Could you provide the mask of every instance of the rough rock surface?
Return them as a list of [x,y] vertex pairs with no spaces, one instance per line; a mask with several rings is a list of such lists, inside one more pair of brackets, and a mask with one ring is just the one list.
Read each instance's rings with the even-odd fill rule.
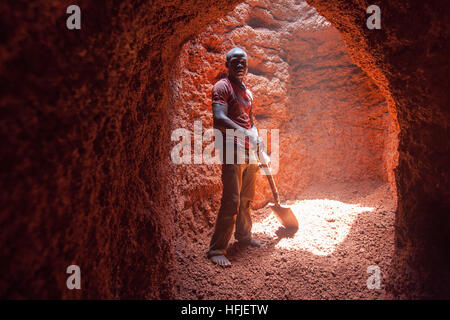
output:
[[[183,42],[232,9],[236,1],[76,1],[81,9],[81,31],[71,31],[66,28],[66,9],[73,1],[3,1],[0,5],[0,100],[2,124],[0,130],[2,157],[0,180],[1,198],[0,297],[9,298],[167,298],[172,296],[173,234],[174,189],[178,178],[172,176],[168,165],[170,136],[169,121],[172,115],[168,108],[168,75]],[[68,290],[66,286],[66,268],[72,264],[80,265],[82,290]]]
[[[385,100],[376,86],[351,60],[337,30],[304,1],[261,1],[248,1],[239,5],[228,15],[209,26],[207,30],[185,44],[173,74],[172,87],[176,115],[172,120],[173,129],[184,128],[193,131],[193,121],[201,121],[204,129],[212,127],[211,101],[211,90],[214,83],[226,74],[224,63],[225,52],[236,46],[242,47],[249,55],[249,73],[244,81],[253,92],[256,120],[258,129],[278,129],[280,138],[279,153],[279,170],[275,177],[282,199],[296,199],[306,187],[320,184],[349,182],[369,179],[387,181],[394,164],[385,161],[385,151],[392,139],[392,119],[388,114]],[[204,226],[211,228],[215,220],[221,194],[220,165],[194,165],[190,164],[177,167],[178,176],[186,177],[180,185],[182,192],[178,200],[177,225],[180,229],[179,236],[204,230]],[[257,194],[254,207],[258,209],[273,198],[265,177],[260,175],[257,184]]]
[[[396,1],[392,0],[371,2],[359,0],[332,1],[306,0],[339,30],[349,49],[354,60],[380,87],[387,100],[391,114],[397,114],[399,129],[398,166],[395,171],[398,196],[398,210],[396,216],[396,249],[391,290],[399,295],[403,294],[424,297],[450,297],[450,249],[450,217],[449,213],[450,201],[449,141],[450,101],[450,91],[448,55],[450,51],[450,32],[448,26],[449,1]],[[364,13],[369,4],[379,4],[381,11],[381,30],[370,30],[365,27],[368,15]]]

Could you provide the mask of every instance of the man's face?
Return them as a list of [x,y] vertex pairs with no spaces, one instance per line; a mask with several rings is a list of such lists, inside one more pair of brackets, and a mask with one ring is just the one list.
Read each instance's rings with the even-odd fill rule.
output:
[[245,54],[237,53],[235,54],[233,54],[233,55],[227,63],[227,66],[229,71],[229,75],[241,81],[243,81],[243,79],[247,73],[248,69],[247,64],[247,58]]

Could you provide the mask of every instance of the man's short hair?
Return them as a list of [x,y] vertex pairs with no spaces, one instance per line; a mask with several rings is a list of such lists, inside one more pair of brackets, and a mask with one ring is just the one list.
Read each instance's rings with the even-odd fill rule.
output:
[[235,48],[234,48],[227,52],[226,57],[226,61],[228,62],[234,54],[241,54],[243,53],[247,58],[247,55],[245,51],[242,49],[237,47]]

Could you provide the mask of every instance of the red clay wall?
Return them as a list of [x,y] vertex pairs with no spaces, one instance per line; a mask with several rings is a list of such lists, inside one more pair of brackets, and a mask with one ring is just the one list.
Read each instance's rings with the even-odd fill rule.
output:
[[[395,171],[398,193],[398,209],[396,219],[396,267],[391,274],[394,292],[437,297],[449,297],[450,277],[448,271],[450,267],[450,217],[448,213],[450,205],[449,138],[448,126],[450,118],[449,84],[448,77],[450,73],[448,61],[449,41],[448,14],[450,7],[449,1],[358,1],[354,0],[336,1],[306,0],[312,5],[339,30],[354,60],[380,87],[387,100],[392,115],[397,114],[399,126],[398,166]],[[368,15],[363,13],[370,4],[378,4],[381,9],[381,30],[368,30],[365,26]]]
[[[76,1],[81,9],[81,31],[71,31],[66,28],[66,9],[73,1],[10,1],[0,3],[0,99],[2,124],[0,128],[2,157],[0,187],[1,227],[0,241],[1,245],[0,296],[6,298],[164,298],[172,296],[173,234],[174,188],[176,184],[168,168],[170,133],[169,121],[173,114],[167,109],[168,95],[167,82],[170,68],[187,38],[201,31],[208,24],[232,9],[233,1],[146,1]],[[66,287],[66,268],[72,264],[80,265],[82,290],[69,291]]]

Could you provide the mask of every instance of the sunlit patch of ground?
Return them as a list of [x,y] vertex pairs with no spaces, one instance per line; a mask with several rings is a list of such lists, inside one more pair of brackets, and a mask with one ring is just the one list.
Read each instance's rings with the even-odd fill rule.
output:
[[[326,199],[316,199],[312,200],[297,200],[290,206],[299,222],[299,229],[292,238],[283,238],[277,243],[276,248],[281,248],[291,250],[304,250],[317,255],[327,255],[332,253],[339,244],[345,239],[349,232],[353,223],[358,215],[373,211],[374,207],[368,207],[357,204],[350,204],[339,201]],[[276,237],[280,225],[274,215],[272,214],[253,225],[253,232],[257,234],[263,234],[272,237]]]

